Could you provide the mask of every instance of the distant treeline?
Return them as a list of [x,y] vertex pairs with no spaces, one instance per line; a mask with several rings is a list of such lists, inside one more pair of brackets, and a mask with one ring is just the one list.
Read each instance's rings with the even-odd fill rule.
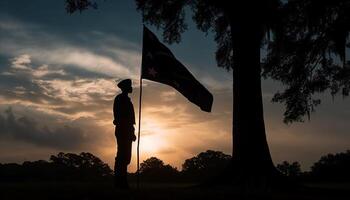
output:
[[[61,152],[50,157],[49,161],[40,160],[31,162],[27,161],[22,164],[8,163],[10,164],[0,164],[0,181],[71,181],[104,181],[112,178],[113,172],[109,166],[100,159],[90,153],[84,153],[77,154]],[[161,182],[174,181],[203,181],[215,176],[219,173],[225,172],[231,161],[231,156],[218,151],[208,150],[188,159],[183,163],[181,171],[157,158],[153,157],[143,161],[140,166],[140,173],[143,181],[157,181]],[[313,164],[310,171],[303,173],[298,162],[294,162],[290,163],[285,161],[276,166],[281,173],[293,179],[311,181],[350,181],[350,149],[346,152],[322,156],[319,161]],[[135,177],[135,173],[130,175],[131,180]]]
[[43,160],[33,161],[26,161],[21,164],[10,163],[8,164],[0,164],[0,181],[39,181],[43,180],[48,181],[63,181],[80,180],[85,181],[94,180],[92,181],[100,180],[104,180],[112,175],[112,171],[109,166],[100,159],[92,154],[83,152],[79,154],[68,153],[64,153],[60,152],[56,156],[52,155],[48,161]]

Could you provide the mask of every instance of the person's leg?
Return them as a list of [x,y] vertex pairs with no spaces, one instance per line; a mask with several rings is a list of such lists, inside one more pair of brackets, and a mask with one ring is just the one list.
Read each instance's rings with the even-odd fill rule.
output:
[[125,153],[123,152],[125,148],[124,146],[125,146],[122,138],[118,137],[117,138],[117,151],[115,159],[114,172],[114,182],[116,187],[120,188],[122,184],[123,180],[122,176],[123,176],[124,167],[123,166],[124,161],[122,160],[125,160],[124,155]]
[[121,165],[121,170],[120,168],[122,179],[121,177],[122,181],[123,188],[129,189],[129,185],[127,179],[127,167],[128,165],[131,161],[132,143],[132,141],[128,140],[123,143],[123,157],[124,159],[122,164]]
[[129,154],[130,149],[129,151],[129,141],[128,141],[123,138],[117,138],[117,145],[118,143],[117,151],[117,155],[115,161],[115,181],[116,187],[127,189],[128,188],[127,179],[127,166],[130,161]]
[[116,144],[117,142],[116,148],[116,152],[117,150],[116,154],[114,166],[114,186],[117,187],[118,187],[119,183],[118,185],[119,181],[118,176],[119,175],[118,170],[119,164],[118,166],[118,161],[120,158],[118,156],[118,151],[119,151],[118,149],[119,147],[117,133],[118,133],[117,128],[115,128]]
[[119,188],[121,184],[121,178],[120,176],[121,172],[121,168],[120,170],[121,165],[118,163],[120,163],[119,159],[120,161],[120,157],[118,157],[118,153],[115,158],[114,173],[114,183],[115,187]]

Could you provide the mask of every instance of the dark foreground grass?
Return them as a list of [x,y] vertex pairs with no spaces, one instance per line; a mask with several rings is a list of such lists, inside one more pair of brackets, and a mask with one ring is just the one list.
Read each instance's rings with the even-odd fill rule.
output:
[[141,189],[138,191],[135,184],[132,185],[132,189],[128,191],[115,190],[111,182],[97,182],[93,183],[79,182],[23,182],[19,183],[0,183],[0,200],[25,199],[25,200],[32,199],[58,199],[62,200],[67,199],[88,200],[92,199],[105,200],[103,199],[154,200],[177,200],[186,199],[190,200],[205,199],[219,200],[230,199],[234,199],[238,200],[245,199],[266,199],[307,200],[311,199],[320,200],[326,199],[335,200],[342,199],[346,200],[350,199],[350,188],[346,185],[338,188],[337,184],[326,184],[319,186],[316,184],[307,184],[307,187],[286,191],[277,191],[264,194],[250,194],[242,193],[232,186],[224,186],[209,188],[194,187],[189,184],[180,184],[176,183],[172,184],[158,183],[159,184],[141,183]]

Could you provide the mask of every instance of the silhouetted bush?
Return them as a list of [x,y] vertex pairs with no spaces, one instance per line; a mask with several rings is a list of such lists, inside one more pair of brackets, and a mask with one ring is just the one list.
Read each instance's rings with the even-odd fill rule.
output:
[[329,154],[325,156],[322,156],[320,160],[314,164],[311,168],[311,172],[310,174],[312,178],[316,180],[333,181],[350,181],[350,150],[345,151],[347,152],[342,153],[338,153],[334,155],[333,154]]
[[151,157],[144,161],[140,164],[140,173],[143,180],[150,181],[173,181],[178,179],[179,177],[179,171],[175,168],[168,164],[166,166],[163,161],[155,157]]
[[281,164],[277,164],[276,168],[284,175],[293,179],[296,179],[302,175],[300,163],[298,162],[294,162],[290,164],[289,162],[285,161],[284,160]]
[[196,156],[186,160],[182,166],[182,173],[185,178],[189,180],[193,180],[198,181],[204,180],[214,176],[218,175],[218,173],[223,171],[227,167],[231,160],[231,156],[225,154],[219,151],[206,150],[208,151],[201,153]]

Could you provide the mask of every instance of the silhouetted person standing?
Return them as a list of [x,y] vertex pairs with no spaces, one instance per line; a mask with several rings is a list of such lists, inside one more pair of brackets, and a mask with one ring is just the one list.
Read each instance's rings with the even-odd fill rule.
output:
[[115,160],[115,165],[114,169],[115,177],[115,186],[118,188],[127,189],[129,188],[127,180],[127,167],[131,160],[132,142],[136,140],[136,137],[134,133],[135,116],[134,111],[133,105],[129,97],[128,98],[128,93],[132,93],[132,84],[130,79],[126,79],[119,82],[117,86],[122,90],[122,93],[116,96],[113,107],[114,119],[113,123],[116,127],[115,130],[115,134],[117,142],[117,154]]

